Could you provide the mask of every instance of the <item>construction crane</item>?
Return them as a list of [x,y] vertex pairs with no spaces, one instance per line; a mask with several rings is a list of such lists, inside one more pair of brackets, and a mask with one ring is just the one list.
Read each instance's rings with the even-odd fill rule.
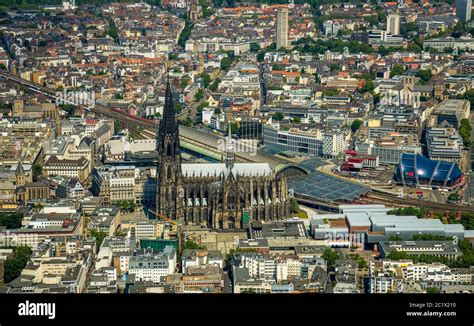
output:
[[183,248],[182,241],[182,234],[181,223],[180,225],[177,221],[173,220],[166,216],[162,214],[152,210],[147,210],[151,213],[157,217],[165,221],[177,226],[178,247],[178,255],[180,256],[182,252],[182,246]]

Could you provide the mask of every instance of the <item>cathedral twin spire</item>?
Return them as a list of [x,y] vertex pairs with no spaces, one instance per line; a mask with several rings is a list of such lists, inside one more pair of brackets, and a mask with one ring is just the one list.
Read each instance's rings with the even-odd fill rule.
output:
[[156,146],[158,154],[157,161],[156,211],[175,220],[180,218],[181,214],[182,200],[179,195],[181,184],[181,166],[180,147],[178,126],[176,120],[170,83],[168,79],[166,86],[165,100],[162,117],[157,131],[156,140]]
[[179,155],[180,146],[179,145],[179,133],[178,126],[176,121],[175,110],[173,101],[173,97],[170,83],[168,78],[166,85],[165,98],[162,117],[156,135],[157,151],[159,155],[163,155],[169,157]]
[[177,127],[173,100],[169,78],[167,81],[165,95],[165,101],[164,105],[162,118],[160,123],[159,132],[161,134],[172,133],[177,132]]

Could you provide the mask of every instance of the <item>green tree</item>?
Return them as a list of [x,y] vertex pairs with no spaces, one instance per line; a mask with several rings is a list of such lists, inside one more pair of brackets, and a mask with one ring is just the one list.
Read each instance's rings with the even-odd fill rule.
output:
[[36,181],[37,181],[39,176],[42,175],[43,170],[41,165],[34,164],[32,167],[33,176],[33,180]]
[[461,200],[461,196],[459,194],[455,193],[451,193],[448,197],[448,201],[457,202]]
[[209,102],[203,102],[198,106],[197,110],[200,112],[202,112],[204,108],[210,107],[209,106]]
[[137,206],[135,202],[132,199],[129,203],[129,210],[130,212],[134,212],[135,211]]
[[218,88],[219,85],[221,81],[218,77],[210,86],[211,87],[209,87],[212,92],[215,92]]
[[180,34],[178,39],[178,43],[180,46],[184,48],[187,40],[188,40],[191,34],[193,25],[191,23],[187,18],[186,16],[185,18],[185,26]]
[[440,293],[440,292],[439,288],[435,287],[429,287],[426,289],[426,293],[432,294],[436,294]]
[[107,237],[107,233],[103,231],[93,230],[91,230],[90,233],[91,236],[95,238],[96,242],[97,250],[99,249],[102,244],[103,240]]
[[470,123],[469,119],[462,119],[460,123],[459,133],[463,140],[463,142],[464,146],[469,147],[470,147],[471,143],[471,137],[472,127]]
[[340,66],[338,64],[334,63],[332,64],[330,64],[329,69],[330,67],[330,71],[335,71],[340,70]]
[[117,132],[121,130],[122,128],[122,127],[119,121],[115,120],[114,121],[114,131]]
[[356,119],[356,121],[355,119],[351,125],[351,128],[352,132],[355,132],[362,126],[363,122],[362,120],[358,119]]
[[204,91],[203,89],[199,89],[197,93],[195,95],[195,100],[197,101],[201,101],[199,100],[203,99],[204,95]]
[[419,217],[417,218],[421,218],[426,215],[427,211],[424,207],[417,208],[413,207],[402,207],[404,208],[399,208],[393,209],[388,212],[388,214],[397,215],[408,216],[413,215]]
[[365,16],[363,17],[370,25],[375,27],[378,26],[379,21],[378,16]]
[[404,251],[399,251],[395,250],[391,252],[386,256],[387,259],[394,260],[403,260],[410,259],[410,255],[409,255]]
[[185,117],[187,118],[183,121],[183,125],[188,126],[186,127],[190,127],[192,125],[192,121],[189,117]]
[[4,264],[4,277],[5,283],[9,283],[18,277],[28,262],[30,258],[32,253],[30,248],[26,246],[19,246],[14,248],[14,252],[11,256],[7,258]]
[[337,89],[330,88],[326,89],[323,89],[322,94],[324,96],[336,96],[340,94],[340,91]]
[[463,97],[464,98],[470,101],[471,105],[471,109],[474,109],[474,89],[472,89],[466,92],[465,93]]
[[413,241],[439,241],[452,240],[453,237],[447,236],[436,235],[430,234],[417,234],[416,236],[415,234],[412,238]]
[[188,240],[185,242],[184,249],[202,250],[206,250],[207,249],[205,245],[200,245],[190,240]]
[[362,88],[359,89],[359,92],[364,93],[368,92],[371,93],[374,91],[375,87],[375,85],[373,81],[369,80],[367,80],[362,87]]
[[239,130],[239,124],[236,122],[231,122],[230,126],[231,130],[232,135],[233,134],[236,134]]
[[410,43],[407,47],[407,51],[409,51],[413,52],[418,53],[422,52],[422,48],[416,43]]
[[330,248],[326,248],[328,249],[325,249],[321,257],[327,262],[327,264],[328,268],[333,266],[335,263],[335,262],[339,257],[338,253],[334,250]]
[[403,75],[405,73],[405,69],[403,65],[394,65],[390,72],[390,76],[391,78],[398,75]]
[[113,19],[109,19],[108,21],[109,25],[109,28],[107,32],[108,35],[115,40],[119,37],[117,28]]
[[277,112],[272,115],[272,119],[276,120],[277,121],[282,121],[284,118],[284,116],[282,112]]
[[431,70],[427,69],[422,69],[418,71],[415,76],[420,78],[420,83],[422,84],[426,84],[432,78],[432,74]]
[[202,78],[203,82],[204,89],[205,88],[206,88],[210,85],[211,81],[211,77],[207,73],[203,73],[199,76]]
[[11,229],[20,228],[22,224],[23,214],[21,213],[2,212],[1,214],[0,212],[0,226],[4,227],[7,229]]
[[182,89],[186,88],[189,84],[191,80],[191,78],[187,75],[183,75],[180,80],[180,85]]
[[[461,220],[458,222],[463,225],[466,230],[474,230],[474,213],[464,212],[463,212],[461,216]],[[459,221],[455,220],[453,220],[457,222]]]
[[200,5],[202,9],[202,13],[204,18],[210,17],[214,12],[215,11],[211,9],[207,0],[199,0],[199,5]]
[[294,199],[292,199],[294,198],[290,199],[290,212],[295,214],[299,212],[300,210],[298,202]]
[[220,67],[222,70],[226,70],[230,68],[233,62],[233,59],[229,57],[223,57],[221,61]]
[[357,263],[358,269],[364,270],[363,269],[367,268],[368,265],[365,259],[361,257],[361,259],[360,257]]
[[259,52],[261,48],[259,44],[255,42],[254,42],[250,44],[250,51],[253,52]]

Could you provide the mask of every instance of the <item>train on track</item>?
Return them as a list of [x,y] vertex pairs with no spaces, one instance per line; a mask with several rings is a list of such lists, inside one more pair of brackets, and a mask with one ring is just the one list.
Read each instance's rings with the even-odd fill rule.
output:
[[154,120],[141,117],[134,115],[131,114],[117,108],[113,108],[110,110],[116,113],[138,121],[147,123],[151,125],[153,125],[157,122]]

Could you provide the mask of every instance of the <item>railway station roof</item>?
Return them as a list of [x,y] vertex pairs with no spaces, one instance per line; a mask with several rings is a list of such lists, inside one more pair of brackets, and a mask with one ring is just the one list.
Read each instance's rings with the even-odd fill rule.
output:
[[357,184],[346,180],[329,175],[319,171],[314,171],[308,175],[304,175],[293,177],[288,180],[289,189],[292,189],[296,195],[302,195],[319,199],[327,200],[331,201],[342,200],[352,201],[360,196],[369,192],[370,188],[366,186]]

